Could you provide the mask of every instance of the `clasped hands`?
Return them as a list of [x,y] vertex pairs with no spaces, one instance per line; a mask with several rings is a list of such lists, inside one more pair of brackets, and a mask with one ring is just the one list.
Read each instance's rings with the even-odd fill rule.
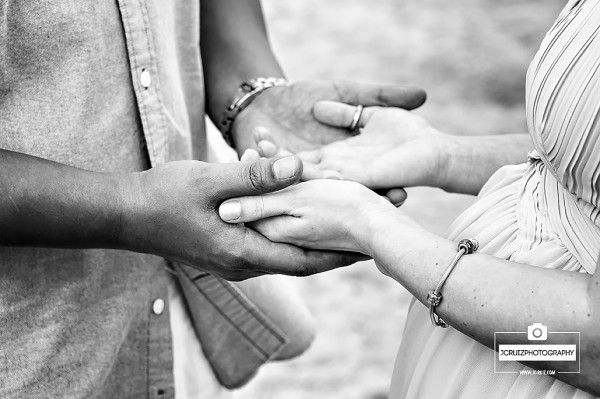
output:
[[[245,196],[227,200],[219,208],[220,218],[229,223],[247,223],[255,230],[273,242],[290,244],[307,249],[352,252],[372,256],[370,244],[378,225],[392,213],[399,213],[394,206],[404,201],[405,193],[402,187],[426,185],[444,187],[445,157],[453,143],[453,137],[435,130],[423,118],[399,108],[373,106],[364,108],[359,121],[360,134],[316,148],[298,152],[294,158],[302,161],[301,183],[293,185],[279,191],[258,196]],[[357,116],[357,107],[340,102],[320,101],[314,104],[313,116],[320,123],[338,129],[347,128]],[[254,135],[257,149],[244,152],[243,161],[291,155],[271,134],[260,129]],[[382,190],[387,193],[387,198],[377,195],[373,190]]]
[[[426,94],[422,90],[391,86],[373,86],[354,83],[302,82],[286,87],[275,87],[266,91],[238,116],[233,127],[234,140],[240,153],[251,147],[256,155],[261,150],[266,159],[246,155],[242,162],[233,164],[213,164],[195,161],[172,162],[137,174],[123,189],[119,247],[157,255],[207,271],[230,280],[239,280],[274,273],[303,276],[354,263],[369,254],[363,236],[355,233],[369,231],[369,224],[378,219],[374,216],[396,209],[388,201],[366,188],[385,189],[425,184],[437,177],[436,166],[440,161],[437,149],[439,133],[432,129],[420,118],[402,109],[416,108],[424,102]],[[354,114],[356,107],[345,104],[362,104],[366,107],[360,122],[363,132],[353,138],[348,135],[349,116]],[[402,189],[393,189],[388,195],[402,197]],[[297,154],[280,157],[289,153],[278,148],[284,148]],[[344,181],[321,180],[333,177]],[[219,217],[219,208],[226,223]]]

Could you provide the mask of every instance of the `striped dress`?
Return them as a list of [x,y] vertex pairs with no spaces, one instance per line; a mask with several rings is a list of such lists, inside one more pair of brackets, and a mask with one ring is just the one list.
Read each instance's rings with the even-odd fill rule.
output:
[[[529,163],[503,167],[493,175],[482,190],[477,202],[456,220],[448,234],[449,239],[476,237],[480,243],[482,252],[505,259],[540,267],[594,274],[600,248],[600,0],[570,0],[544,39],[528,70],[526,106],[528,126],[535,148],[530,154]],[[517,373],[494,373],[494,351],[453,329],[432,328],[426,308],[418,302],[412,302],[392,381],[390,398],[592,398],[589,394],[548,376],[519,375],[524,366],[513,363],[498,363],[497,370]]]

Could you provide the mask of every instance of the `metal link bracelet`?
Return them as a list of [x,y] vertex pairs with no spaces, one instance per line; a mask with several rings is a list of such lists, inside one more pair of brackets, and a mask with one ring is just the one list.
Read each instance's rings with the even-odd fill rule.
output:
[[277,86],[288,86],[289,82],[285,78],[265,77],[260,77],[241,84],[238,91],[240,92],[228,107],[224,113],[219,126],[224,139],[230,147],[234,147],[233,134],[233,125],[237,116],[257,98],[261,93],[270,88]]
[[471,254],[477,250],[479,246],[478,240],[472,239],[461,239],[458,244],[458,252],[453,259],[434,290],[429,290],[427,297],[427,301],[429,304],[429,311],[432,324],[437,327],[447,328],[449,325],[435,313],[435,308],[440,305],[443,298],[442,294],[440,291],[452,271],[463,255],[467,254]]

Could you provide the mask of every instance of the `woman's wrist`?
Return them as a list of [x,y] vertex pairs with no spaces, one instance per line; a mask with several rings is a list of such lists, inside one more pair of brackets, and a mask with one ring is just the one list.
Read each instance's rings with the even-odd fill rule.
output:
[[419,234],[426,231],[403,212],[402,212],[389,203],[389,207],[379,209],[370,213],[364,222],[354,223],[355,226],[359,226],[360,235],[357,240],[364,254],[376,258],[382,250],[382,245],[383,247],[392,235],[396,237],[398,245],[403,242],[413,234]]
[[348,234],[348,239],[353,241],[354,250],[363,254],[371,256],[371,252],[372,240],[378,235],[382,233],[382,229],[386,224],[388,219],[397,211],[396,207],[386,200],[367,189],[364,190],[370,193],[366,198],[360,199],[356,206],[357,211],[353,218],[344,222],[344,229]]
[[442,275],[445,268],[456,252],[456,244],[451,241],[436,235],[428,231],[406,215],[401,210],[396,210],[393,214],[389,214],[385,220],[372,229],[367,252],[377,263],[379,268],[406,288],[422,302],[425,302],[427,292],[435,286]]
[[439,157],[437,175],[437,182],[436,186],[448,192],[457,193],[465,193],[464,184],[465,166],[470,165],[471,159],[471,155],[469,137],[453,135],[444,133],[443,138],[439,144]]
[[524,163],[527,158],[527,153],[532,146],[530,136],[522,134],[505,135],[464,136],[446,135],[449,140],[444,140],[444,147],[440,152],[440,183],[439,187],[449,192],[477,195],[483,186],[498,169],[506,165]]

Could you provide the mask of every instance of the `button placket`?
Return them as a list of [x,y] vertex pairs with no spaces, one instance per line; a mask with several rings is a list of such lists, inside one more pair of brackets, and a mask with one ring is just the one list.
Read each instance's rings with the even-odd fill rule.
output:
[[152,287],[147,297],[148,298],[147,341],[147,352],[146,356],[148,385],[148,398],[173,398],[172,362],[173,358],[171,342],[172,341],[169,317],[168,290],[168,283],[169,275],[162,266],[152,278]]
[[167,162],[168,158],[168,134],[164,117],[156,57],[149,16],[151,4],[144,2],[129,2],[125,0],[119,0],[119,6],[124,22],[125,34],[135,95],[151,164],[153,166]]

